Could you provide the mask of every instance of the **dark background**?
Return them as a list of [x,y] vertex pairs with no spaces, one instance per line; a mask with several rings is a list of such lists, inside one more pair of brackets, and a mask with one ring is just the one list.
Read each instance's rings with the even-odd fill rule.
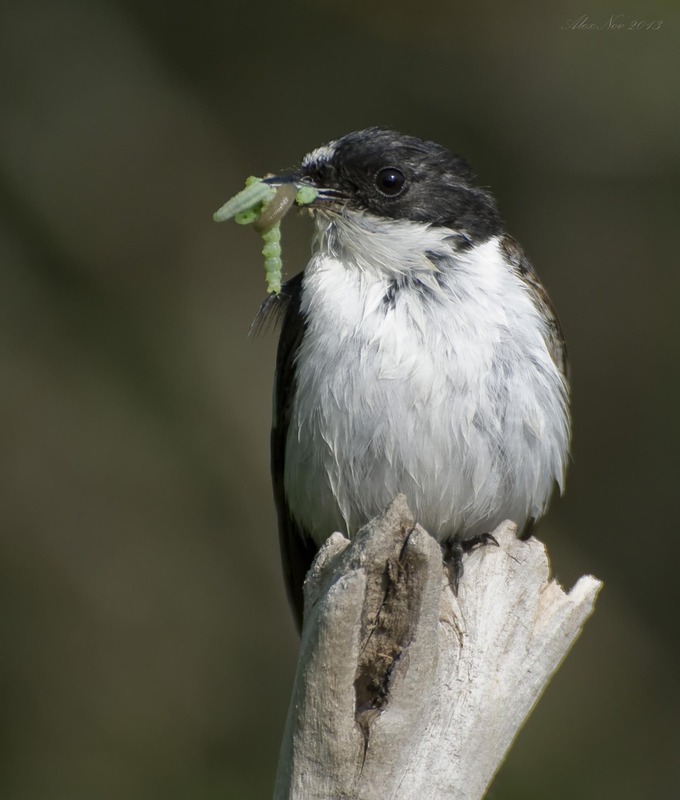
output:
[[[465,155],[498,198],[509,229],[523,244],[553,296],[567,335],[573,370],[574,446],[567,491],[542,527],[559,579],[567,585],[588,571],[605,580],[597,611],[517,741],[491,792],[498,799],[677,798],[679,782],[678,626],[679,330],[678,222],[680,178],[680,9],[675,3],[479,3],[298,0],[286,3],[24,0],[0,7],[0,263],[2,470],[0,478],[0,797],[6,800],[269,798],[296,657],[297,639],[283,593],[268,472],[268,437],[275,337],[246,338],[265,287],[258,240],[247,229],[212,224],[211,215],[251,175],[284,169],[319,144],[357,128],[379,123],[438,141]],[[291,274],[304,264],[309,247],[309,223],[289,216],[284,227],[284,260]],[[633,20],[662,20],[660,30],[627,30]],[[598,29],[568,27],[584,13]],[[624,29],[607,27],[613,14]]]

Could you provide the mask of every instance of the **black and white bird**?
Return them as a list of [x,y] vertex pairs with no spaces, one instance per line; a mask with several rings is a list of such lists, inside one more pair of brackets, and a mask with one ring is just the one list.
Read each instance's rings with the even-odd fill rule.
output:
[[505,233],[494,197],[474,184],[468,162],[438,144],[377,127],[345,135],[307,154],[295,174],[267,179],[273,187],[288,182],[315,187],[319,195],[310,207],[316,225],[309,264],[261,307],[260,316],[283,315],[276,369],[272,449],[272,468],[285,578],[297,621],[301,626],[303,581],[317,549],[335,530],[350,536],[403,492],[419,524],[459,555],[508,518],[523,530],[546,511],[555,483],[563,488],[570,438],[569,391],[563,334],[547,294],[518,243]]

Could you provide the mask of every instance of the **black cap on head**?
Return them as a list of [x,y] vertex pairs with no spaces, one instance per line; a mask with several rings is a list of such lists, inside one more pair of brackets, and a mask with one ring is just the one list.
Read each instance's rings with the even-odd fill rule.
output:
[[483,241],[501,232],[502,224],[495,201],[489,193],[473,185],[474,176],[466,160],[435,143],[382,128],[367,128],[347,135],[315,150],[303,159],[300,177],[322,189],[329,189],[329,199],[334,196],[349,208],[391,219],[404,219],[448,227],[465,234],[473,241]]

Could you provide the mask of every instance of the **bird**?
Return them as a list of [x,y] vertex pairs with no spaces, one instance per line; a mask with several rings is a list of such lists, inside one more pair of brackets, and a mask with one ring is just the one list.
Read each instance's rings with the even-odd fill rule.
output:
[[309,152],[292,173],[266,177],[273,189],[287,183],[316,189],[316,198],[307,208],[315,223],[309,263],[262,304],[255,322],[281,325],[276,361],[271,444],[271,469],[285,582],[299,631],[303,623],[303,582],[319,547],[335,531],[350,537],[403,493],[416,519],[455,561],[455,589],[463,573],[462,554],[493,539],[491,532],[507,518],[525,532],[545,513],[556,485],[563,492],[571,435],[567,357],[563,332],[547,292],[519,244],[505,230],[496,201],[488,189],[479,186],[466,159],[433,142],[378,126],[343,135]]

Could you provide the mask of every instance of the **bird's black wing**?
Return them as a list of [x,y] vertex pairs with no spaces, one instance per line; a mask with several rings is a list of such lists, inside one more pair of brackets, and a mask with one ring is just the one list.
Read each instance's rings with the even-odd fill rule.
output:
[[277,354],[274,396],[274,411],[271,435],[271,467],[274,497],[278,518],[280,546],[285,583],[298,629],[301,630],[303,610],[303,583],[318,547],[291,515],[286,498],[284,486],[284,475],[286,442],[296,381],[296,355],[304,335],[306,324],[300,309],[302,278],[302,272],[284,284],[280,294],[270,296],[262,305],[254,323],[257,328],[269,322],[281,322],[281,330]]
[[[566,346],[562,329],[558,318],[549,296],[539,279],[534,269],[518,242],[506,234],[501,240],[501,247],[510,264],[518,276],[525,284],[533,302],[546,321],[546,343],[553,360],[563,374],[567,379],[569,369]],[[531,536],[535,523],[534,519],[530,518],[518,536],[524,541]]]
[[568,378],[568,363],[566,346],[562,329],[558,318],[549,296],[539,279],[535,271],[518,242],[508,235],[504,235],[500,243],[507,259],[517,275],[525,284],[533,302],[546,321],[546,343],[553,360],[564,376]]

